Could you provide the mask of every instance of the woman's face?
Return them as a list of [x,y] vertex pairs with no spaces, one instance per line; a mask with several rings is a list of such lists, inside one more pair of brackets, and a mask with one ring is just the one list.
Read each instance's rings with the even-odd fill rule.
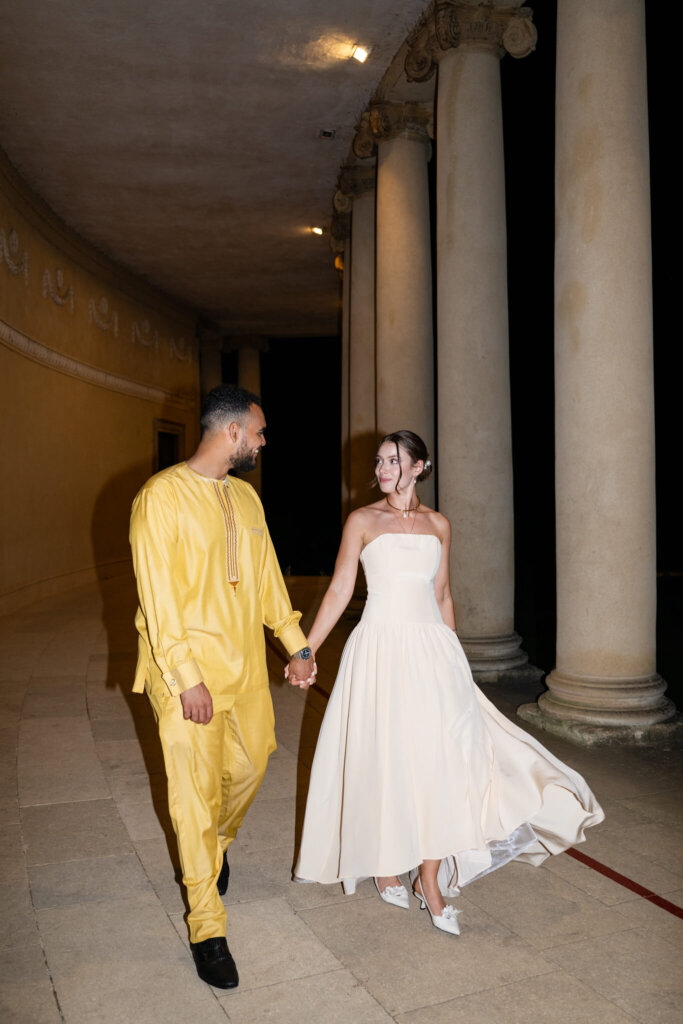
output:
[[404,449],[392,442],[387,441],[382,444],[378,450],[375,460],[375,474],[381,491],[386,494],[397,491],[397,486],[399,492],[406,490],[416,477],[417,464],[412,463],[409,455]]

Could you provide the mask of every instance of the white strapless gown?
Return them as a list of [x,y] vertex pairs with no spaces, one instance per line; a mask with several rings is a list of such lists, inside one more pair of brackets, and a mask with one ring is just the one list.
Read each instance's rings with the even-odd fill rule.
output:
[[347,641],[322,726],[313,763],[296,878],[323,883],[344,882],[346,891],[353,892],[356,879],[405,873],[427,859],[441,859],[439,879],[444,895],[516,857],[534,864],[584,840],[584,829],[603,820],[603,812],[583,778],[499,712],[475,685],[458,637],[442,621],[432,585],[441,557],[441,543],[435,536],[382,534],[367,545],[361,556],[369,590],[363,616]]

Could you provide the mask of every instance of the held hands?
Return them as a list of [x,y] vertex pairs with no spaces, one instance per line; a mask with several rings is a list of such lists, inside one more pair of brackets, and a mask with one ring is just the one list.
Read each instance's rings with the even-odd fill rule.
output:
[[284,670],[285,679],[288,679],[291,685],[300,687],[305,690],[316,681],[317,670],[317,666],[314,659],[304,660],[294,656]]
[[189,719],[195,723],[206,725],[211,721],[213,714],[213,708],[211,695],[204,683],[200,683],[181,693],[180,698],[182,703],[184,718]]

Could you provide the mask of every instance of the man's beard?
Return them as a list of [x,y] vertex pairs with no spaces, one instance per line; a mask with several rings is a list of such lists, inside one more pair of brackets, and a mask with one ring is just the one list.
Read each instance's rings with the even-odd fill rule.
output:
[[251,471],[256,467],[258,454],[245,444],[236,451],[231,462],[231,469],[241,471]]

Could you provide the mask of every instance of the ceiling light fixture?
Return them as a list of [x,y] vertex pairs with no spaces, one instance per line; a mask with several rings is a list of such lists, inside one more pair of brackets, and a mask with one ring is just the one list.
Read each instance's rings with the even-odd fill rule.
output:
[[323,235],[323,228],[318,226],[311,227],[311,231],[313,234],[320,235],[318,236]]
[[353,47],[351,56],[357,61],[361,63],[365,62],[369,55],[369,50],[359,45]]

